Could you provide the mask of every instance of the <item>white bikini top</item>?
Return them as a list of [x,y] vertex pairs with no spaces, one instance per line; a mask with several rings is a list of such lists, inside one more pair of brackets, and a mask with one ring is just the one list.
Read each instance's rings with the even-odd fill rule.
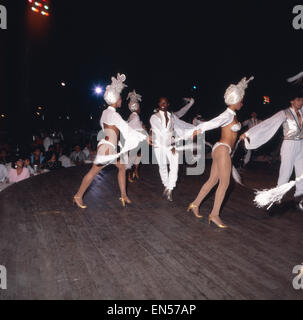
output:
[[231,127],[231,129],[233,132],[237,132],[241,130],[242,126],[240,122],[239,122],[235,124]]
[[[204,122],[197,126],[196,128],[197,130],[201,130],[203,132],[217,128],[221,127],[225,127],[229,125],[234,121],[236,114],[237,113],[229,108],[227,108],[224,112],[215,118],[209,121]],[[231,128],[232,132],[237,132],[241,130],[241,126],[242,127],[240,122],[236,122]]]

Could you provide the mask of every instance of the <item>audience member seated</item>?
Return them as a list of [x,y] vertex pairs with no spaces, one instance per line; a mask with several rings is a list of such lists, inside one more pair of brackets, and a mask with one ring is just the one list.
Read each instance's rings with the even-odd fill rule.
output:
[[61,151],[62,155],[60,156],[59,161],[61,162],[62,166],[62,167],[67,168],[75,166],[72,162],[70,158],[68,157],[68,153],[67,149],[63,149],[65,150]]
[[33,167],[31,165],[30,158],[25,158],[24,165],[24,167],[28,169],[30,173],[31,176],[33,176],[35,172],[34,171]]
[[47,157],[46,157],[43,165],[43,169],[49,170],[52,171],[58,169],[62,167],[60,160],[59,162],[57,156],[55,152],[52,153],[48,153]]
[[10,162],[8,157],[6,149],[1,149],[0,154],[0,164],[6,165],[7,164]]
[[36,165],[39,167],[37,168],[41,168],[42,165],[44,160],[44,157],[40,149],[41,148],[36,148],[31,156],[31,165],[34,167]]
[[56,143],[54,147],[54,150],[58,157],[59,158],[62,154],[63,149],[60,143]]
[[86,157],[83,151],[81,151],[81,147],[78,145],[75,146],[75,151],[72,152],[70,156],[71,161],[77,166],[82,165],[83,165],[86,159]]
[[91,144],[92,143],[88,142],[83,150],[84,155],[85,153],[86,159],[89,159],[90,157],[90,153],[92,149]]
[[4,166],[6,165],[0,164],[0,183],[1,183],[5,182],[8,175],[8,171],[6,167]]
[[24,163],[23,159],[19,159],[13,164],[14,168],[11,168],[8,174],[8,179],[9,183],[16,183],[24,180],[29,178],[30,177],[30,173],[28,169],[26,168],[24,168]]
[[56,154],[58,158],[58,154],[57,154],[55,150],[55,146],[54,145],[50,145],[48,150],[45,154],[45,159],[48,158],[46,159],[50,159],[53,153],[56,153]]

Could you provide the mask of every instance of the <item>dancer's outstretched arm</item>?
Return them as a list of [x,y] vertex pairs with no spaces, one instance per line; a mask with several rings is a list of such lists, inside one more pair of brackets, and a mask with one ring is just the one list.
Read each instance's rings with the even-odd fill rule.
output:
[[182,118],[190,109],[193,105],[195,101],[193,98],[189,98],[188,100],[187,98],[183,100],[188,101],[188,103],[186,105],[176,112],[174,112],[174,115],[178,118]]
[[282,124],[286,120],[286,116],[284,111],[280,111],[274,115],[270,118],[261,122],[255,126],[250,129],[240,137],[241,140],[245,140],[245,145],[246,149],[256,149],[258,148],[270,140],[276,133]]

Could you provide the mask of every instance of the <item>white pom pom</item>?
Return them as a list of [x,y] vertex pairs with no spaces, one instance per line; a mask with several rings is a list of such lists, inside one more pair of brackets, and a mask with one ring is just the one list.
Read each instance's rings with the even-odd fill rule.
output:
[[296,181],[292,181],[288,183],[277,187],[272,189],[265,189],[261,191],[256,190],[255,195],[254,203],[255,203],[257,207],[262,208],[268,206],[267,210],[275,203],[280,201],[286,193],[294,187],[296,183]]

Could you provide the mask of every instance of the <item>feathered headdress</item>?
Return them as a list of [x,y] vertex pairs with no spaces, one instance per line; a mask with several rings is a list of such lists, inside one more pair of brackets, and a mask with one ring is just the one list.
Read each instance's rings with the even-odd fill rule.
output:
[[117,78],[113,77],[111,79],[112,83],[106,87],[106,90],[104,95],[104,99],[108,105],[112,105],[116,103],[119,99],[121,93],[124,88],[128,86],[124,84],[126,77],[124,74],[120,75],[120,73],[118,73]]
[[235,104],[239,102],[243,99],[245,94],[245,90],[247,87],[249,82],[253,80],[255,78],[253,77],[252,77],[247,80],[246,81],[246,77],[245,77],[236,85],[234,84],[230,85],[226,91],[224,96],[225,102],[227,105],[231,105]]
[[134,90],[128,94],[127,100],[131,100],[130,101],[128,105],[131,112],[133,112],[138,111],[138,110],[140,106],[139,102],[143,101],[142,100],[142,96],[138,94],[137,94],[135,90]]

